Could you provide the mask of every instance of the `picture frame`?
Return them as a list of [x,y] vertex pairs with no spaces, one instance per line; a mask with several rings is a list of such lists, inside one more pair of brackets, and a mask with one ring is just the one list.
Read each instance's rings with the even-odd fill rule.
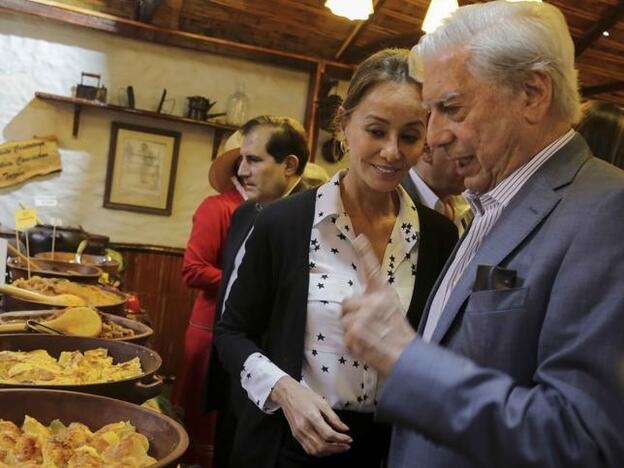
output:
[[106,208],[138,212],[142,213],[167,216],[171,215],[181,134],[180,132],[142,126],[113,121],[111,127],[111,135],[103,206]]

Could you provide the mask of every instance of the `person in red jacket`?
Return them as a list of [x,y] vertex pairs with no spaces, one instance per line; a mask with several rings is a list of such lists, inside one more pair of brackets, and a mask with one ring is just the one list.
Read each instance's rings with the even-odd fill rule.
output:
[[182,279],[187,286],[198,290],[188,326],[185,333],[183,359],[176,378],[171,397],[172,405],[183,409],[183,420],[190,438],[190,446],[184,461],[191,463],[197,463],[207,468],[212,467],[212,444],[216,417],[214,413],[205,414],[202,410],[202,383],[208,367],[213,336],[213,327],[217,292],[222,275],[221,259],[233,213],[244,199],[244,191],[236,176],[237,163],[240,153],[240,135],[237,131],[225,142],[225,151],[217,157],[210,167],[209,176],[210,185],[220,194],[207,197],[198,207],[193,217],[193,226],[184,256],[182,271]]

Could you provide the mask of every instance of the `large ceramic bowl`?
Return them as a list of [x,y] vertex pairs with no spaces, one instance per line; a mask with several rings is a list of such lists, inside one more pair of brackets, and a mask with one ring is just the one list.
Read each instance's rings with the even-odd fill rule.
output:
[[10,420],[20,427],[26,414],[47,425],[55,419],[59,419],[66,425],[72,422],[85,423],[93,432],[107,424],[123,421],[128,421],[133,424],[138,432],[146,436],[150,445],[148,454],[158,460],[154,467],[175,466],[175,462],[183,455],[188,446],[188,437],[181,425],[168,417],[146,408],[125,402],[100,396],[64,391],[24,389],[13,389],[9,390],[0,390],[1,419]]
[[[76,282],[96,284],[102,272],[101,268],[91,265],[85,265],[72,263],[56,260],[34,259],[34,263],[41,269],[37,270],[30,269],[31,275],[35,275],[47,278],[61,278]],[[7,268],[12,282],[20,278],[27,279],[29,271],[25,261],[12,256],[7,262]]]
[[[121,338],[114,338],[115,341],[124,341],[134,343],[140,345],[145,345],[150,337],[153,335],[153,329],[146,325],[140,322],[116,315],[101,313],[102,319],[109,322],[131,329],[135,335]],[[0,313],[0,324],[18,321],[34,320],[39,321],[44,321],[48,319],[55,313],[60,311],[50,309],[48,310],[36,310],[8,312]]]
[[107,396],[127,401],[141,403],[158,395],[162,387],[162,379],[154,375],[163,363],[160,356],[154,351],[145,347],[126,342],[93,338],[36,334],[7,334],[0,336],[0,350],[7,351],[21,351],[46,350],[51,357],[58,358],[63,351],[85,351],[97,348],[106,348],[114,363],[129,361],[137,356],[140,360],[143,373],[137,376],[116,381],[85,384],[48,385],[42,384],[0,383],[0,388],[19,388],[68,390]]
[[[81,259],[81,265],[95,266],[108,273],[112,276],[118,275],[119,266],[119,262],[107,256],[101,255],[82,254]],[[76,254],[69,252],[40,252],[35,255],[35,258],[49,259],[72,263]]]

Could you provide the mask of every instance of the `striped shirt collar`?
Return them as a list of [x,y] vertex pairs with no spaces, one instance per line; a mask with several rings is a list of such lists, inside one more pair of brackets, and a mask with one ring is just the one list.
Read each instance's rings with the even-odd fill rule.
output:
[[506,207],[533,174],[560,149],[574,137],[575,131],[571,129],[539,152],[532,158],[504,179],[491,190],[483,194],[478,194],[467,190],[463,194],[470,205],[474,213],[479,216],[497,206]]

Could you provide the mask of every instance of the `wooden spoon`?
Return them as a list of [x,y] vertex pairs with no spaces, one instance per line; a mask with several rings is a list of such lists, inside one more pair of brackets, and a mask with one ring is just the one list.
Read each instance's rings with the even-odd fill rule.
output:
[[[67,335],[87,337],[97,337],[101,333],[102,325],[102,321],[100,316],[95,310],[88,307],[69,307],[61,312],[56,318],[42,322],[30,321],[43,326]],[[0,333],[11,333],[27,331],[30,327],[25,322],[0,324]],[[45,328],[33,327],[38,331]]]
[[72,294],[60,294],[51,296],[10,285],[0,285],[0,292],[22,299],[50,305],[67,307],[76,306],[85,306],[86,304],[82,298]]

